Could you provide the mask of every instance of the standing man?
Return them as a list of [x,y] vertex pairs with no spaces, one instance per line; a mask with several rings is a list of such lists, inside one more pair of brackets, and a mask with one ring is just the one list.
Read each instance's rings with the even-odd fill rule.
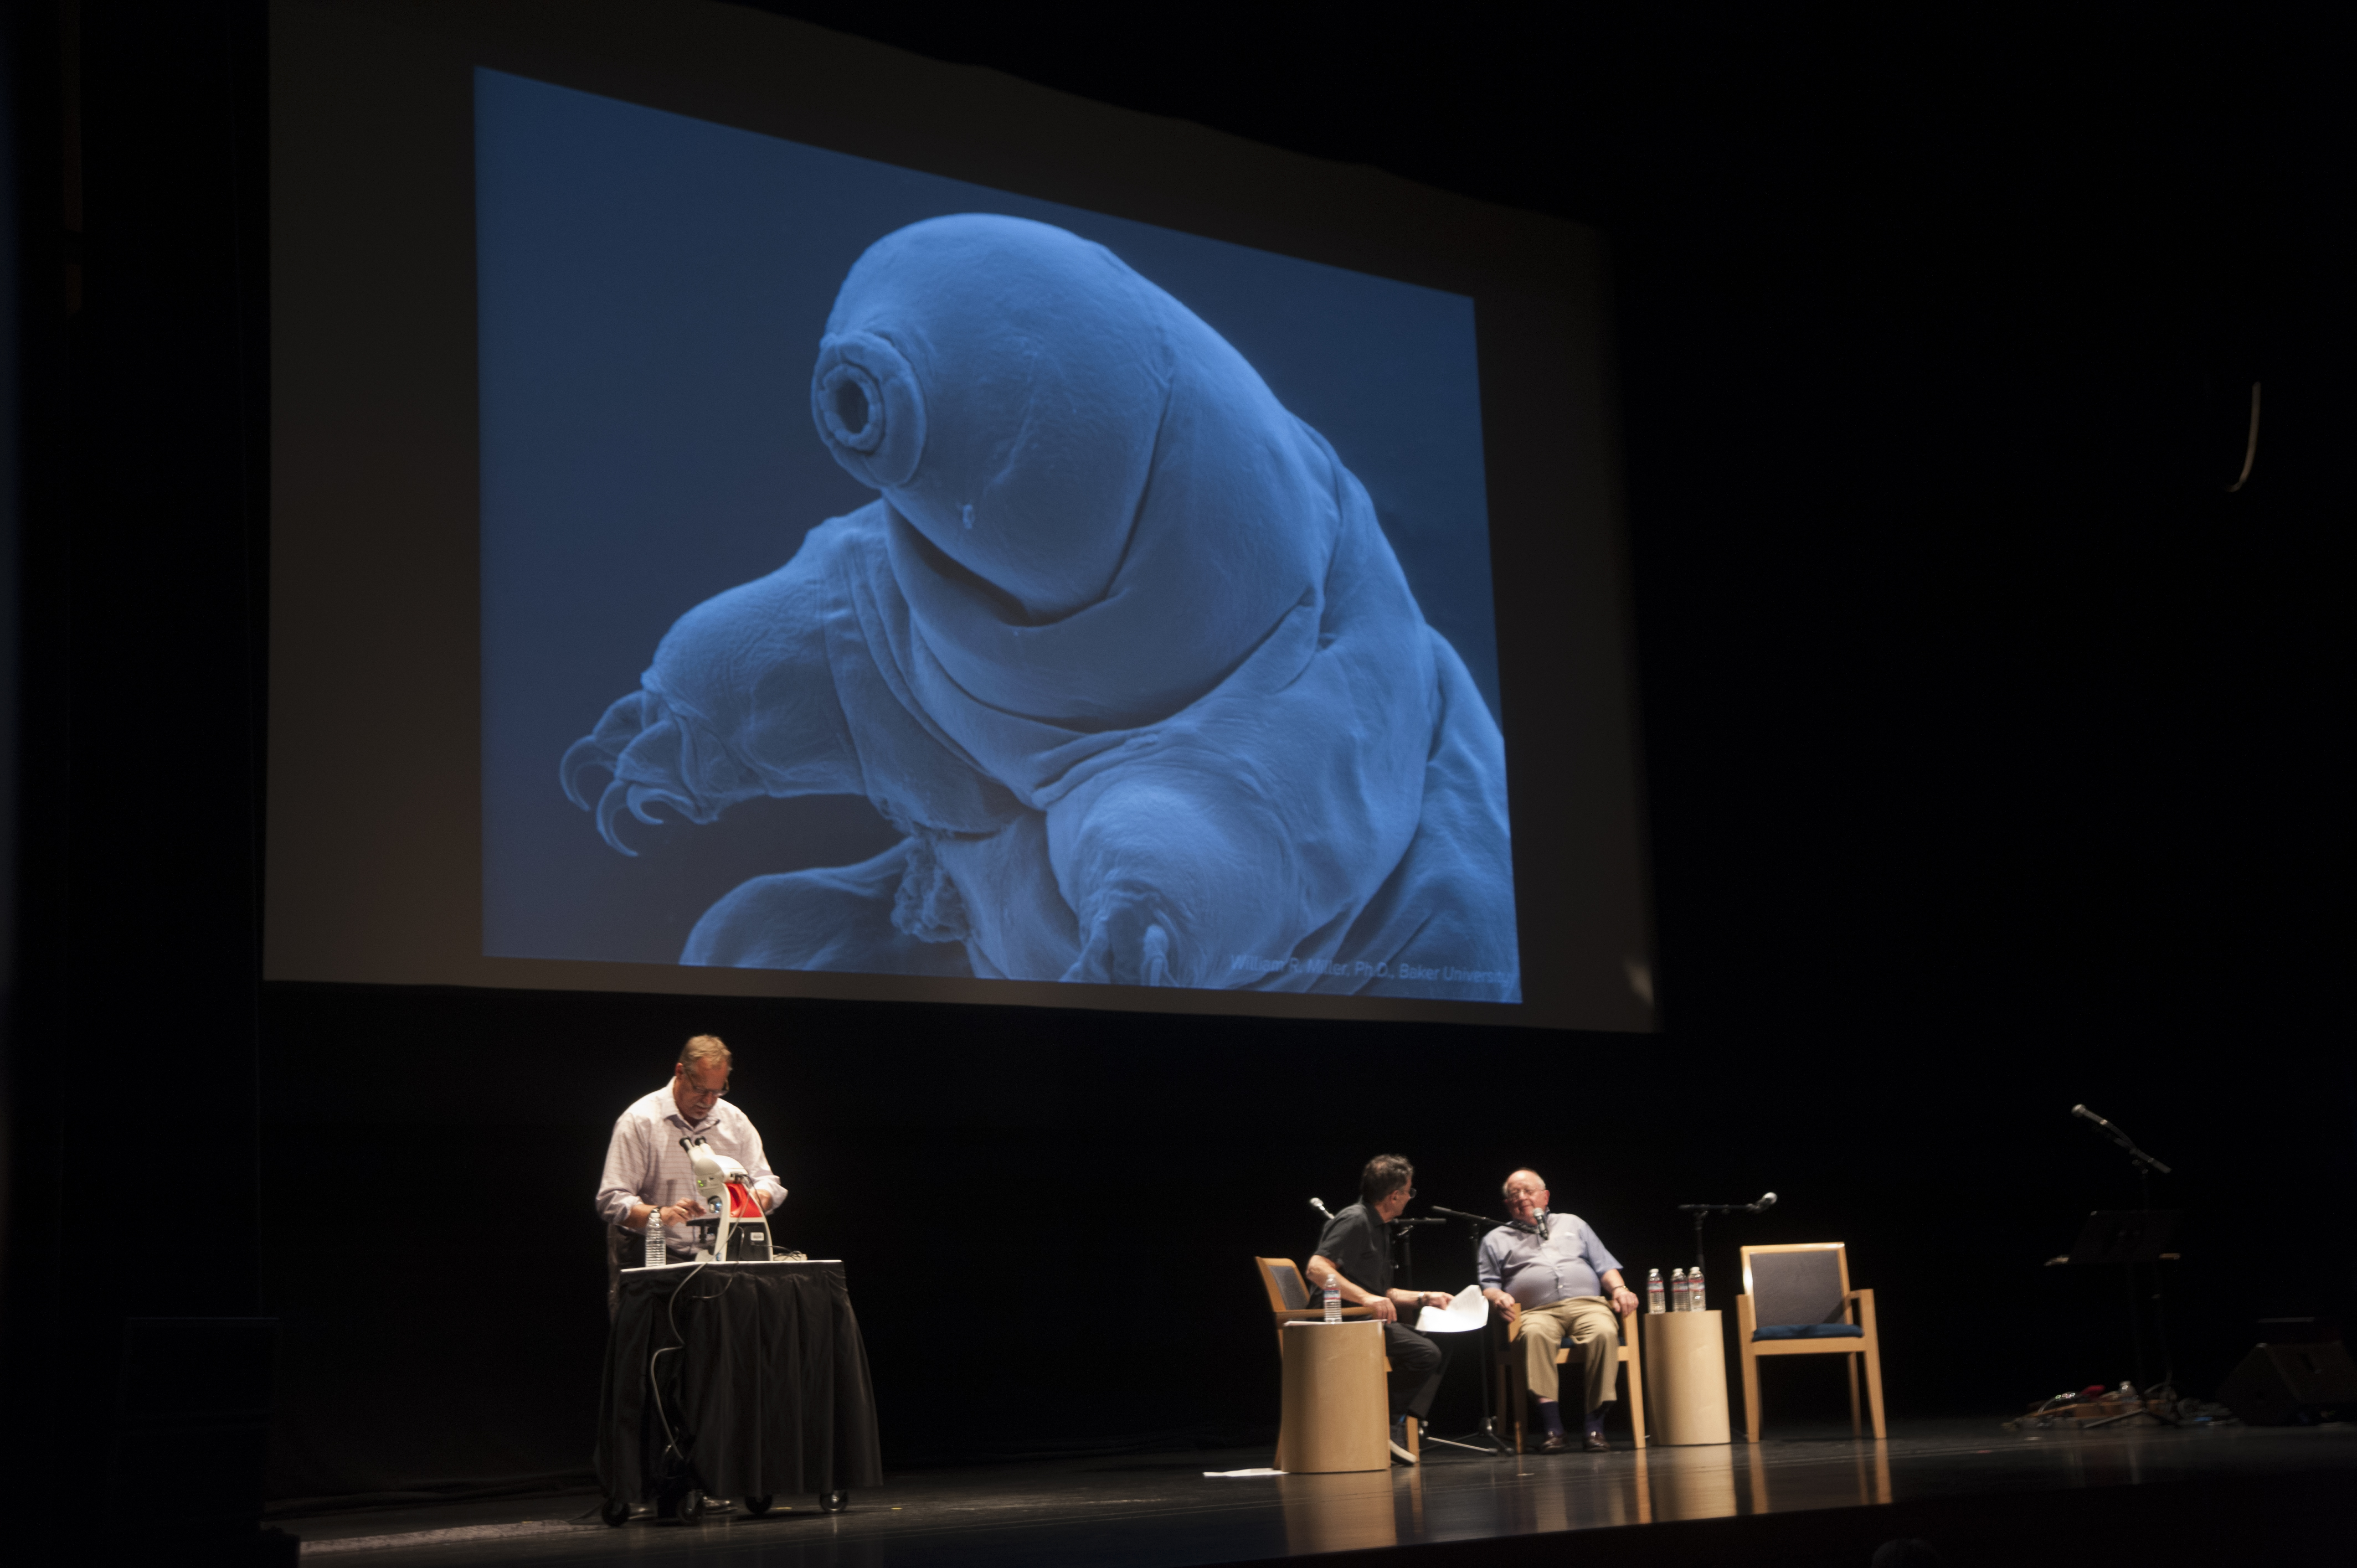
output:
[[1546,1432],[1540,1451],[1558,1454],[1569,1445],[1559,1407],[1556,1349],[1567,1339],[1583,1369],[1584,1447],[1589,1451],[1605,1451],[1603,1406],[1613,1399],[1617,1385],[1619,1326],[1612,1315],[1635,1313],[1639,1298],[1624,1285],[1619,1264],[1587,1222],[1576,1216],[1549,1213],[1550,1195],[1539,1175],[1526,1169],[1514,1172],[1503,1184],[1504,1203],[1514,1222],[1490,1231],[1480,1246],[1478,1275],[1484,1297],[1506,1315],[1510,1326],[1519,1320],[1528,1387]]
[[1374,1318],[1381,1322],[1392,1370],[1389,1385],[1390,1445],[1396,1460],[1416,1463],[1407,1443],[1406,1418],[1424,1423],[1441,1380],[1443,1356],[1432,1340],[1398,1321],[1400,1308],[1428,1305],[1446,1308],[1450,1295],[1392,1288],[1393,1265],[1387,1228],[1415,1195],[1413,1166],[1404,1155],[1380,1155],[1367,1163],[1360,1181],[1361,1200],[1330,1218],[1308,1266],[1312,1294],[1322,1292],[1329,1273],[1334,1275],[1344,1304],[1369,1306]]
[[702,1135],[716,1153],[736,1158],[748,1172],[751,1194],[766,1214],[787,1194],[766,1161],[761,1137],[743,1111],[721,1099],[729,1089],[732,1060],[728,1047],[716,1036],[700,1035],[686,1041],[669,1083],[632,1103],[615,1122],[597,1198],[598,1212],[613,1227],[643,1234],[650,1216],[661,1211],[668,1250],[676,1260],[693,1257],[694,1240],[684,1221],[709,1209],[696,1194],[694,1171],[679,1139]]

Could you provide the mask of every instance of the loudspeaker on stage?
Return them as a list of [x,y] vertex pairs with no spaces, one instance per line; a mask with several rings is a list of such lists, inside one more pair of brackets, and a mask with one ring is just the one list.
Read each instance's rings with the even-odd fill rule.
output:
[[2337,1342],[2258,1344],[2222,1382],[2217,1399],[2247,1425],[2273,1425],[2311,1423],[2357,1413],[2357,1368],[2345,1347]]

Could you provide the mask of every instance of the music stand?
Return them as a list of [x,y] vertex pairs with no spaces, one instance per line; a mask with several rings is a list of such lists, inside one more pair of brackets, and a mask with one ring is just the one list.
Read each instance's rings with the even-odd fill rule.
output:
[[[2048,1266],[2119,1266],[2127,1283],[2132,1360],[2136,1388],[2141,1397],[2147,1388],[2144,1337],[2136,1273],[2136,1265],[2175,1260],[2179,1254],[2167,1250],[2180,1211],[2149,1208],[2136,1210],[2101,1210],[2091,1213],[2070,1253],[2048,1260]],[[2165,1364],[2163,1384],[2173,1384],[2173,1367],[2169,1365],[2165,1322],[2158,1326]]]
[[2101,1210],[2091,1213],[2070,1253],[2053,1262],[2072,1266],[2139,1263],[2158,1261],[2166,1256],[2169,1239],[2179,1217],[2179,1211],[2145,1209],[2120,1211]]

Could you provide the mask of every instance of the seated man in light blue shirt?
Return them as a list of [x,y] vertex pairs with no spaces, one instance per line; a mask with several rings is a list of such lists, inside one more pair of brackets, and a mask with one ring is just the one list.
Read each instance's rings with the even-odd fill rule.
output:
[[1528,1386],[1546,1431],[1540,1451],[1557,1454],[1569,1446],[1559,1407],[1555,1351],[1567,1340],[1584,1375],[1584,1448],[1604,1451],[1603,1406],[1614,1397],[1618,1366],[1619,1327],[1613,1315],[1636,1312],[1639,1299],[1623,1283],[1618,1263],[1591,1228],[1576,1215],[1549,1213],[1549,1193],[1539,1175],[1527,1169],[1512,1174],[1502,1187],[1512,1222],[1491,1231],[1480,1245],[1478,1277],[1484,1296],[1520,1326]]

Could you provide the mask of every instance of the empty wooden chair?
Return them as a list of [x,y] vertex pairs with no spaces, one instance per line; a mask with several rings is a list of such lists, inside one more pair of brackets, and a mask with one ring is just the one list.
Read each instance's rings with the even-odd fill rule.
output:
[[1873,1435],[1879,1441],[1887,1436],[1873,1291],[1850,1288],[1845,1243],[1834,1242],[1741,1247],[1743,1291],[1736,1299],[1747,1440],[1758,1443],[1761,1415],[1757,1361],[1763,1356],[1839,1355],[1847,1356],[1853,1434],[1860,1432],[1859,1369],[1863,1364]]

